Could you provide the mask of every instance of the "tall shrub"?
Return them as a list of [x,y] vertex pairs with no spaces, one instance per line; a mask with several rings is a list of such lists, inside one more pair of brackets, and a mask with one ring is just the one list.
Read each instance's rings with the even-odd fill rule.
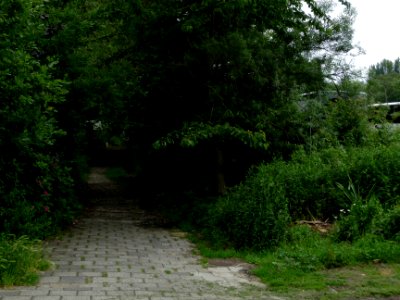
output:
[[49,57],[40,61],[36,56],[39,50],[36,41],[41,38],[46,29],[42,21],[42,1],[0,0],[0,92],[1,98],[0,109],[0,230],[39,237],[46,236],[59,225],[71,220],[73,211],[76,207],[74,200],[73,181],[70,175],[70,169],[63,160],[63,152],[56,148],[58,139],[66,133],[57,126],[57,104],[63,102],[66,93],[65,82],[52,77],[52,71],[57,63],[57,59]]
[[290,218],[287,205],[287,200],[283,191],[284,187],[280,185],[268,174],[266,166],[261,166],[257,174],[250,176],[246,182],[238,186],[226,196],[222,197],[210,211],[210,222],[214,231],[214,237],[226,239],[230,243],[237,248],[247,248],[264,249],[276,246],[286,238]]

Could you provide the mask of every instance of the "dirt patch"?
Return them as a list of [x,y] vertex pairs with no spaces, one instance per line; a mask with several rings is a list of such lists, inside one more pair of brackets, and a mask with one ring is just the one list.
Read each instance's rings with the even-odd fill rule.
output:
[[207,273],[202,274],[202,273],[197,274],[197,276],[202,277],[203,280],[210,281],[217,283],[223,286],[238,287],[243,284],[246,284],[259,287],[265,287],[265,285],[257,278],[251,274],[251,270],[255,267],[238,259],[232,258],[226,259],[208,259]]

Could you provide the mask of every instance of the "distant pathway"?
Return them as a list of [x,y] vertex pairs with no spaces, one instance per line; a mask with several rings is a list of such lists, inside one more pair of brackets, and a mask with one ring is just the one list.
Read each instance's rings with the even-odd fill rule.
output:
[[137,207],[133,199],[128,199],[118,192],[118,187],[104,177],[104,169],[95,169],[88,182],[93,190],[93,206],[74,228],[66,232],[61,239],[49,242],[47,248],[50,258],[56,265],[53,269],[44,273],[37,287],[22,287],[0,291],[0,300],[67,300],[71,299],[82,300],[142,299],[151,300],[185,299],[190,300],[202,299],[206,300],[219,299],[223,300],[256,299],[281,299],[270,295],[264,286],[241,271],[243,265],[238,264],[230,267],[202,267],[199,262],[200,258],[193,253],[194,248],[188,241],[182,238],[183,233],[149,226],[153,218]]

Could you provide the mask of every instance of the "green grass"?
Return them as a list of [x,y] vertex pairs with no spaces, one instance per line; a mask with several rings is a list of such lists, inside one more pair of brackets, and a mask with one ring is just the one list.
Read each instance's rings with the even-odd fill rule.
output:
[[[392,264],[368,264],[352,266],[330,270],[320,272],[327,283],[331,283],[330,288],[336,291],[336,293],[325,295],[324,299],[336,299],[356,297],[387,297],[396,295],[396,296],[400,295],[400,264],[390,263]],[[335,280],[340,280],[341,285],[334,285]]]
[[191,238],[197,244],[200,254],[207,258],[240,258],[257,266],[252,273],[261,279],[271,291],[285,297],[300,299],[355,299],[361,297],[384,297],[396,295],[400,295],[400,244],[392,241],[383,240],[375,236],[365,236],[353,244],[335,242],[328,236],[323,236],[305,226],[295,226],[290,229],[290,240],[273,250],[264,252],[246,251],[237,251],[232,249],[214,248],[201,239]]
[[10,235],[0,235],[0,286],[27,285],[32,285],[36,284],[39,278],[38,271],[44,271],[50,267],[50,263],[46,260],[43,257],[42,247],[40,241],[33,241],[24,236],[17,238]]

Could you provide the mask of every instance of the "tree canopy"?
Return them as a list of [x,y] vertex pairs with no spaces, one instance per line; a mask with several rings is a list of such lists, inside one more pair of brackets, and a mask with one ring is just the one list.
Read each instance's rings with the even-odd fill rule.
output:
[[[284,0],[169,0],[144,1],[64,0],[50,1],[0,0],[0,92],[2,99],[0,106],[0,146],[7,150],[1,153],[0,162],[3,173],[0,182],[2,202],[9,203],[0,212],[7,227],[17,203],[23,203],[33,220],[44,215],[52,223],[58,216],[47,213],[56,209],[70,210],[73,205],[66,200],[76,187],[84,160],[94,138],[103,142],[123,143],[145,156],[177,148],[206,149],[205,164],[213,165],[220,180],[224,172],[224,159],[242,150],[241,158],[249,161],[258,155],[262,158],[288,155],[296,147],[305,143],[298,103],[304,92],[318,92],[340,72],[337,58],[351,50],[353,11],[348,1]],[[343,7],[343,14],[335,18],[329,14],[335,4]],[[28,210],[33,200],[35,211]],[[211,160],[210,152],[216,153]]]
[[[123,39],[131,42],[121,53],[135,68],[135,73],[140,89],[133,101],[140,104],[139,115],[135,114],[135,120],[147,128],[146,135],[150,141],[155,141],[172,132],[180,131],[181,135],[175,135],[187,145],[196,145],[196,132],[193,128],[209,128],[215,133],[221,124],[225,126],[222,135],[229,134],[226,128],[232,128],[232,133],[239,129],[248,132],[264,132],[265,143],[254,143],[263,147],[273,140],[283,140],[289,116],[282,116],[292,101],[292,93],[300,89],[314,90],[322,88],[326,75],[323,71],[334,55],[349,51],[351,47],[349,33],[348,20],[328,18],[329,6],[313,1],[216,1],[139,1],[129,4],[122,28]],[[324,55],[312,55],[322,50],[332,50],[334,54],[324,51]],[[191,127],[190,136],[185,133],[187,127]],[[304,5],[310,10],[306,12]]]

